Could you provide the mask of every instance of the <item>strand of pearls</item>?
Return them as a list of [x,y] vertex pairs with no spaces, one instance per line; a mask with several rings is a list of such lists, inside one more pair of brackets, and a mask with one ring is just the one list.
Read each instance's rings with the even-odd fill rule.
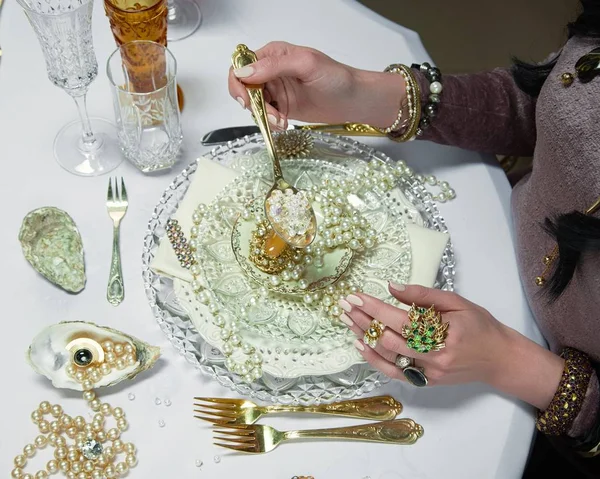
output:
[[[314,264],[318,267],[323,264],[323,256],[326,251],[344,245],[357,252],[365,251],[375,246],[379,238],[362,214],[349,203],[348,196],[361,190],[375,188],[384,193],[394,188],[401,176],[408,176],[424,184],[441,187],[443,192],[432,199],[442,202],[455,197],[455,193],[446,182],[440,182],[432,176],[426,178],[415,174],[401,159],[394,166],[373,161],[359,170],[353,180],[337,180],[325,175],[320,185],[314,185],[308,191],[310,201],[319,202],[323,208],[324,219],[318,230],[320,238],[312,245],[295,255],[280,275],[273,275],[278,285],[282,281],[299,281],[300,285],[309,286],[302,278],[306,265]],[[193,225],[190,231],[189,245],[193,255],[194,262],[189,268],[193,278],[191,286],[199,301],[207,307],[212,316],[213,324],[221,330],[222,352],[226,357],[225,366],[231,371],[241,376],[245,382],[250,383],[262,376],[262,357],[253,346],[241,339],[239,318],[230,318],[223,314],[211,291],[202,284],[199,263],[199,241],[200,225],[208,210],[207,204],[199,204],[192,216]],[[342,313],[337,301],[360,290],[360,285],[354,285],[342,280],[320,292],[307,292],[303,298],[305,304],[319,307],[334,320]],[[250,220],[259,213],[251,208],[245,208],[241,214],[243,219]],[[249,308],[257,304],[262,298],[252,297],[242,312],[243,317]],[[262,287],[260,297],[268,297],[269,291]]]
[[[22,453],[14,458],[14,468],[11,472],[12,479],[46,479],[51,475],[61,473],[68,479],[112,479],[127,475],[128,471],[137,464],[136,447],[131,443],[125,443],[121,438],[121,433],[128,428],[128,422],[122,409],[100,401],[92,388],[101,378],[108,375],[114,368],[123,369],[129,364],[135,364],[136,358],[135,350],[131,344],[123,344],[106,341],[102,344],[105,361],[97,366],[80,367],[72,363],[67,368],[67,373],[84,388],[83,397],[95,413],[91,422],[87,422],[83,416],[72,417],[66,414],[60,405],[44,401],[31,413],[31,420],[38,428],[40,433],[33,442],[25,446]],[[49,446],[54,448],[53,459],[47,462],[46,467],[33,474],[25,473],[24,469],[29,459],[35,456],[36,452]],[[107,429],[105,422],[110,416],[116,421],[115,427]]]

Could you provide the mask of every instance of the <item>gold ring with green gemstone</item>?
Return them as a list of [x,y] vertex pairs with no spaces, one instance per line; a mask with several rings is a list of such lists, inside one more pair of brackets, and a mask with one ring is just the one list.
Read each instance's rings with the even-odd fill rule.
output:
[[431,351],[438,351],[446,347],[445,340],[447,338],[449,323],[443,323],[441,313],[437,312],[433,305],[429,308],[418,307],[413,304],[408,313],[410,323],[402,327],[402,337],[407,340],[407,347],[420,353],[427,353]]
[[363,338],[363,342],[370,347],[374,349],[385,328],[385,325],[379,321],[375,319],[373,319],[370,324],[368,329],[366,330]]

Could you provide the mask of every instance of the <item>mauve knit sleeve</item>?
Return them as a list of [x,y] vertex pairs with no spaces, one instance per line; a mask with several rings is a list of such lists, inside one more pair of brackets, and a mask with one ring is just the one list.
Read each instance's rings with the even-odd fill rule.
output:
[[[437,115],[431,120],[431,125],[420,138],[434,142],[486,153],[521,156],[532,156],[536,139],[535,118],[536,100],[519,89],[509,70],[497,69],[489,72],[459,75],[444,75],[442,79],[443,89]],[[420,85],[422,102],[426,102],[429,94],[429,83],[422,74],[417,72],[417,79]]]

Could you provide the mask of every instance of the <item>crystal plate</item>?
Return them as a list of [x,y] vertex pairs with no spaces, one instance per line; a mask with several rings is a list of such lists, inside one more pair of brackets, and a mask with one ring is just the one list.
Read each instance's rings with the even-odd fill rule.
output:
[[[195,162],[179,175],[165,192],[154,211],[144,240],[143,275],[146,292],[153,312],[161,328],[180,353],[200,370],[240,394],[271,402],[289,404],[313,404],[351,398],[367,393],[389,380],[385,375],[374,370],[367,364],[358,364],[336,374],[290,378],[277,378],[267,374],[253,384],[246,384],[225,368],[223,356],[218,349],[205,342],[197,331],[178,299],[171,279],[158,275],[149,268],[160,241],[166,234],[165,227],[167,220],[173,216],[184,196],[196,167]],[[406,221],[447,233],[447,228],[428,190],[407,169],[407,175],[401,178],[397,188],[387,194],[390,201],[397,205],[400,216]],[[313,133],[314,143],[313,157],[342,161],[346,167],[372,161],[393,162],[389,157],[361,143],[330,135]],[[252,135],[216,148],[209,153],[208,157],[227,166],[234,166],[243,171],[250,171],[260,162],[264,146],[260,135]],[[435,286],[445,290],[454,290],[455,265],[452,245],[449,241],[442,259]],[[308,177],[301,180],[309,182]]]

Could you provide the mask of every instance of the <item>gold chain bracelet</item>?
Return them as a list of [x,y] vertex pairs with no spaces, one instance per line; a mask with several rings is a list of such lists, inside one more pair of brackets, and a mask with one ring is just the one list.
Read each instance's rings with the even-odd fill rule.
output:
[[392,134],[395,132],[388,132],[388,136],[396,142],[405,142],[414,139],[420,122],[421,110],[420,88],[413,72],[408,66],[400,64],[392,64],[385,69],[386,72],[396,73],[402,75],[406,84],[406,95],[408,107],[408,120],[406,130],[401,135],[397,137]]

